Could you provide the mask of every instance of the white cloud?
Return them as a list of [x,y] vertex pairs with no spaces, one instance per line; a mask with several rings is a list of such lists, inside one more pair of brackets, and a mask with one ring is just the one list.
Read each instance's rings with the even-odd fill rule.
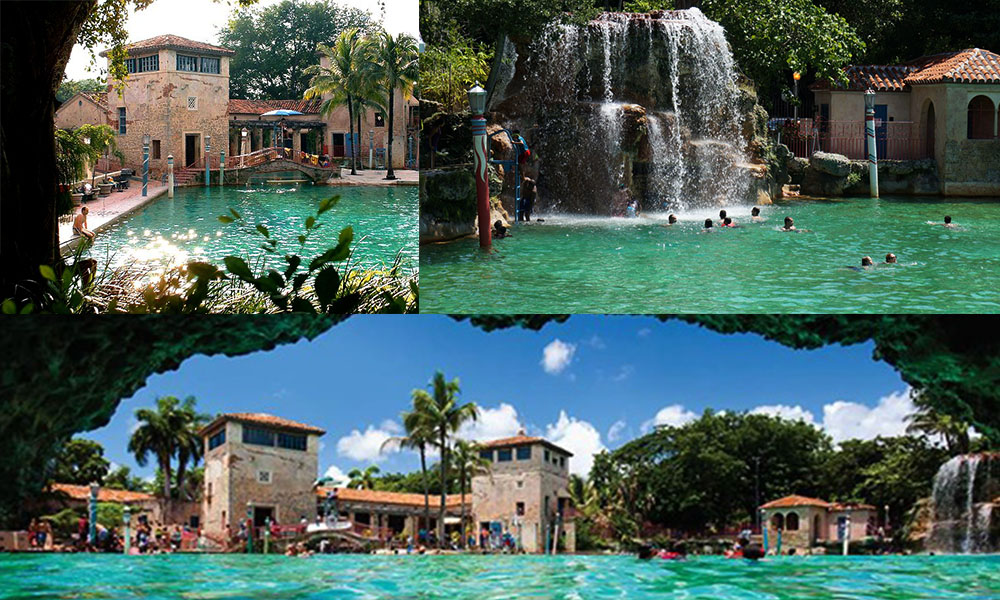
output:
[[782,405],[762,405],[750,410],[750,414],[761,414],[778,417],[789,420],[800,420],[815,425],[815,420],[812,412],[797,405],[795,406]]
[[587,345],[595,349],[601,350],[606,349],[606,345],[604,341],[601,337],[594,333],[591,337],[584,342]]
[[339,439],[337,443],[337,451],[339,455],[358,461],[366,461],[377,462],[390,452],[399,451],[394,447],[388,447],[383,451],[382,446],[386,440],[394,436],[392,431],[383,428],[379,428],[369,425],[363,433],[356,428],[350,434]]
[[659,425],[680,426],[699,418],[697,414],[688,410],[679,404],[675,404],[663,408],[651,419],[643,423],[640,428],[644,434],[649,432]]
[[635,373],[635,367],[630,364],[626,364],[621,366],[619,370],[612,378],[613,382],[620,382],[628,379],[631,375]]
[[652,332],[651,328],[645,327],[638,330],[637,335],[639,337],[648,337]]
[[511,404],[501,403],[497,408],[480,408],[479,418],[474,422],[465,422],[458,431],[458,438],[477,441],[485,441],[514,436],[524,427],[519,418],[517,411]]
[[335,465],[332,465],[325,471],[324,476],[333,480],[334,487],[345,487],[350,478],[339,468]]
[[563,342],[557,338],[544,347],[543,353],[543,357],[540,363],[543,367],[546,373],[553,374],[558,374],[564,370],[570,363],[576,350],[576,345]]
[[547,425],[544,437],[553,443],[573,453],[573,457],[570,458],[569,468],[571,473],[587,477],[593,464],[595,454],[606,449],[601,440],[600,433],[591,423],[568,416],[564,410],[562,410],[556,423]]
[[870,439],[880,436],[895,436],[905,434],[906,424],[905,417],[914,412],[915,407],[910,396],[910,388],[906,390],[892,393],[879,399],[877,405],[872,407],[859,403],[840,400],[825,405],[823,409],[823,427],[836,443],[848,439]]
[[609,442],[614,442],[620,439],[626,427],[626,422],[623,420],[619,420],[610,426],[607,434],[607,438]]
[[402,426],[397,422],[390,419],[386,419],[380,424],[380,428],[384,430],[393,434],[399,434],[403,432]]

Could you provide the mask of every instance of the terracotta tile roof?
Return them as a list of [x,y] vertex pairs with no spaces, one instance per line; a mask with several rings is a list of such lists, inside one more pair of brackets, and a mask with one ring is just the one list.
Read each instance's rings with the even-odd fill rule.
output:
[[478,445],[483,448],[497,448],[529,444],[542,444],[550,447],[569,456],[574,456],[571,452],[543,438],[523,435],[519,435],[511,437],[498,439],[479,443]]
[[782,508],[802,506],[815,506],[823,508],[830,508],[830,503],[820,499],[796,495],[790,495],[764,504],[759,508]]
[[[328,490],[336,490],[338,500],[349,502],[361,502],[421,507],[425,505],[424,494],[392,492],[361,489],[321,487],[316,488],[316,495],[325,499]],[[445,506],[449,508],[461,508],[461,495],[449,495],[446,499]],[[430,495],[430,507],[435,508],[440,506],[440,497],[436,495]],[[467,493],[466,498],[466,505],[471,504],[471,493]]]
[[[98,501],[105,502],[130,503],[154,500],[155,496],[146,493],[111,489],[101,487],[98,493]],[[74,500],[87,501],[90,495],[89,486],[59,483],[55,483],[50,486],[53,492],[62,492]]]
[[259,115],[269,111],[282,109],[287,110],[295,110],[307,114],[318,114],[320,110],[322,100],[258,100],[230,99],[228,106],[228,114],[250,114]]
[[907,84],[922,83],[957,82],[962,83],[1000,83],[1000,55],[990,51],[976,48],[955,52],[945,53],[918,58],[905,64],[916,69],[906,79]]
[[959,51],[943,53],[921,57],[898,65],[852,65],[843,69],[849,81],[847,86],[833,85],[827,80],[819,80],[809,88],[815,90],[828,90],[833,89],[855,91],[863,91],[870,88],[876,91],[907,91],[910,85],[948,82],[961,83],[1000,83],[1000,55],[990,51],[976,48]]
[[[188,39],[180,36],[168,34],[158,36],[124,45],[126,49],[138,51],[134,53],[130,52],[130,55],[136,55],[144,51],[158,50],[163,48],[179,50],[194,50],[201,54],[220,55],[236,55],[235,51],[223,47]],[[108,50],[100,52],[101,57],[106,57]]]
[[82,94],[99,106],[106,111],[108,108],[107,98],[108,96],[107,92],[82,92]]
[[264,413],[226,413],[219,416],[199,431],[199,435],[204,435],[215,428],[217,425],[226,421],[233,421],[267,426],[275,428],[300,432],[321,435],[325,434],[325,430],[316,427]]

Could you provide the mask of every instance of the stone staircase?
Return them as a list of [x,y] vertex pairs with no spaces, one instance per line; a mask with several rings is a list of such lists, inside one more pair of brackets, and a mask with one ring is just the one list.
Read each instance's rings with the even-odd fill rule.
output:
[[203,176],[204,172],[205,171],[192,168],[182,168],[184,167],[174,170],[174,181],[176,187],[195,185],[198,181],[199,176]]

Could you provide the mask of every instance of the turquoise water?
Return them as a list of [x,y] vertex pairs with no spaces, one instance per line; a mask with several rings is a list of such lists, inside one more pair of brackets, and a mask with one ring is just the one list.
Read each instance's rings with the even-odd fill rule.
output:
[[[936,312],[1000,312],[1000,201],[901,197],[888,197],[880,200],[794,201],[761,208],[765,222],[750,223],[748,206],[726,209],[742,227],[701,234],[704,218],[718,219],[718,208],[680,215],[680,223],[665,228],[666,213],[632,219],[539,214],[546,222],[514,225],[512,237],[495,241],[493,254],[480,253],[475,238],[421,247],[421,311],[440,313],[633,313],[694,312],[771,313],[806,312],[853,313]],[[879,263],[889,251],[897,255],[899,262],[858,272],[847,268],[867,254]],[[785,216],[792,216],[797,227],[812,233],[777,232]],[[959,227],[954,229],[928,225],[928,221],[942,222],[947,213]]]
[[698,556],[685,562],[643,561],[624,556],[527,557],[523,556],[402,556],[336,555],[290,558],[280,556],[170,555],[131,557],[100,555],[21,555],[0,555],[0,596],[11,599],[75,598],[100,599],[291,599],[549,600],[647,599],[662,598],[730,600],[839,599],[993,599],[1000,597],[1000,556],[822,557],[787,557],[757,562]]
[[[136,262],[159,268],[198,260],[221,264],[222,258],[231,255],[251,258],[263,254],[260,246],[264,237],[218,221],[218,216],[228,214],[230,207],[242,214],[251,225],[264,224],[281,242],[280,251],[312,257],[335,245],[340,229],[352,225],[355,233],[354,261],[365,266],[391,264],[398,251],[402,251],[414,268],[417,264],[418,208],[416,187],[341,187],[302,185],[261,185],[251,187],[178,187],[173,200],[164,196],[100,232],[88,254],[114,265]],[[303,233],[306,217],[314,215],[320,201],[336,194],[342,195],[340,203],[320,218],[321,227],[308,239],[304,253],[299,251],[297,236]],[[100,212],[99,200],[90,210]]]

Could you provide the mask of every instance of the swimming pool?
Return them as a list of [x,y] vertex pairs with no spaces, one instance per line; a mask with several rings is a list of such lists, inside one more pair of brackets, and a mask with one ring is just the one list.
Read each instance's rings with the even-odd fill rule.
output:
[[[899,197],[879,199],[857,198],[825,201],[797,200],[761,207],[765,222],[750,223],[750,206],[726,208],[742,227],[701,234],[704,218],[718,219],[718,208],[681,214],[679,224],[665,228],[667,214],[654,214],[635,219],[538,214],[546,221],[516,225],[510,238],[495,241],[493,254],[480,253],[475,238],[421,247],[421,310],[439,313],[653,313],[676,312],[787,313],[791,312],[868,313],[913,312],[1000,312],[1000,199],[981,200]],[[889,251],[896,254],[899,262],[858,272],[847,268],[867,255],[879,263]],[[786,233],[778,231],[784,216],[792,216],[797,227],[812,233]],[[953,229],[929,225],[927,221],[941,222],[946,214],[960,227]]]
[[755,563],[697,556],[685,562],[655,560],[644,562],[627,556],[397,556],[335,555],[300,558],[254,555],[173,555],[126,557],[119,555],[0,555],[0,590],[5,598],[172,599],[281,599],[454,600],[645,599],[675,598],[725,600],[844,599],[996,599],[1000,593],[1000,556],[786,557]]
[[[262,236],[241,229],[236,225],[219,223],[218,216],[228,214],[231,208],[242,214],[250,225],[262,224],[281,242],[280,251],[312,257],[333,246],[341,229],[350,224],[355,230],[354,261],[368,268],[391,263],[400,250],[415,268],[418,255],[418,190],[414,187],[339,187],[304,185],[260,185],[250,187],[177,187],[173,200],[163,196],[101,231],[87,254],[115,266],[137,261],[159,268],[198,260],[220,264],[225,256],[255,257],[261,255]],[[299,251],[297,236],[303,233],[306,217],[314,215],[320,201],[337,194],[341,195],[340,203],[320,218],[321,227],[307,240],[304,253]]]

